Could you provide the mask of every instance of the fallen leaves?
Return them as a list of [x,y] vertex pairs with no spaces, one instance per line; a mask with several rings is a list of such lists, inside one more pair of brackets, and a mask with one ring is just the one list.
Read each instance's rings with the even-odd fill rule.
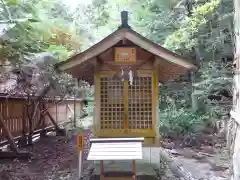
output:
[[[2,176],[6,179],[0,178],[2,180],[62,180],[66,180],[70,179],[73,180],[77,179],[78,156],[75,141],[75,137],[69,142],[65,144],[65,140],[61,137],[55,136],[49,136],[43,139],[42,139],[35,143],[32,147],[28,147],[23,150],[31,151],[34,155],[29,161],[25,161],[16,159],[12,160],[5,160],[1,161],[0,168],[0,177]],[[90,162],[84,160],[84,164],[83,167],[86,168],[89,166]],[[87,143],[85,151],[85,160],[89,146]],[[92,134],[89,130],[86,135],[88,135],[86,141],[88,144],[88,137]]]

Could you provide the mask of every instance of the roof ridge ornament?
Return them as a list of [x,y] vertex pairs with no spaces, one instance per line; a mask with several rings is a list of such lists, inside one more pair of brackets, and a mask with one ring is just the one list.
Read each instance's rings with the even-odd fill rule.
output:
[[118,29],[125,28],[131,28],[128,24],[128,11],[121,11],[121,24],[118,28]]

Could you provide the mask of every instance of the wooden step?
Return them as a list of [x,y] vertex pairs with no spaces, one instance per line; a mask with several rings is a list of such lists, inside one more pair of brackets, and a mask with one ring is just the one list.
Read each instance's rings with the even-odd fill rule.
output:
[[102,178],[101,176],[101,180],[132,180],[136,179],[134,177],[134,173],[129,171],[129,172],[112,171],[110,172],[104,172]]

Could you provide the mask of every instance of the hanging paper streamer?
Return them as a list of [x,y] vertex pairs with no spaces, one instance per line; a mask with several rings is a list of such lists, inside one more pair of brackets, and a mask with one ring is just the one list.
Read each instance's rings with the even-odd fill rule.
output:
[[129,76],[129,80],[131,86],[133,83],[133,74],[131,68],[128,74]]
[[124,81],[124,70],[122,68],[121,73],[122,81]]

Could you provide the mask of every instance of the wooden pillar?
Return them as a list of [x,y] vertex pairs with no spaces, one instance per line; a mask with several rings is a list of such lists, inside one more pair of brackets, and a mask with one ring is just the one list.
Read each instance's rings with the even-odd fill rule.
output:
[[78,127],[77,126],[76,117],[76,97],[74,97],[74,102],[73,100],[74,104],[74,109],[73,107],[74,111],[73,109],[74,122],[74,128]]
[[22,136],[18,143],[19,143],[19,146],[22,147],[26,146],[27,144],[27,134],[26,136],[27,132],[27,128],[26,113],[26,107],[24,101],[25,100],[21,100],[22,106]]
[[155,58],[153,65],[153,103],[152,101],[153,107],[153,125],[155,129],[156,133],[157,136],[155,137],[154,144],[157,146],[161,145],[160,144],[160,137],[159,126],[160,122],[159,115],[159,85],[158,87],[159,81],[159,77],[158,79],[159,71],[159,61]]
[[[46,137],[46,129],[45,131],[46,125],[46,119],[45,114],[41,113],[40,112],[41,123],[40,128],[41,126],[40,138],[42,138]],[[40,111],[42,111],[46,109],[46,107],[45,102],[44,102],[40,104]]]
[[94,80],[95,86],[94,91],[94,107],[93,124],[93,133],[95,137],[98,133],[100,129],[100,110],[101,106],[100,93],[100,65],[101,65],[99,60],[96,58],[93,65],[94,65]]
[[54,119],[49,112],[46,112],[46,114],[49,118],[53,124],[56,130],[59,130],[58,124],[56,123]]
[[[75,91],[74,96],[74,127],[77,127],[77,115],[76,110],[77,112],[77,107],[76,103],[79,103],[76,101],[77,95]],[[79,79],[77,79],[77,86],[79,89]],[[78,116],[80,113],[81,112],[78,112]],[[79,109],[78,109],[79,111],[81,110]]]

